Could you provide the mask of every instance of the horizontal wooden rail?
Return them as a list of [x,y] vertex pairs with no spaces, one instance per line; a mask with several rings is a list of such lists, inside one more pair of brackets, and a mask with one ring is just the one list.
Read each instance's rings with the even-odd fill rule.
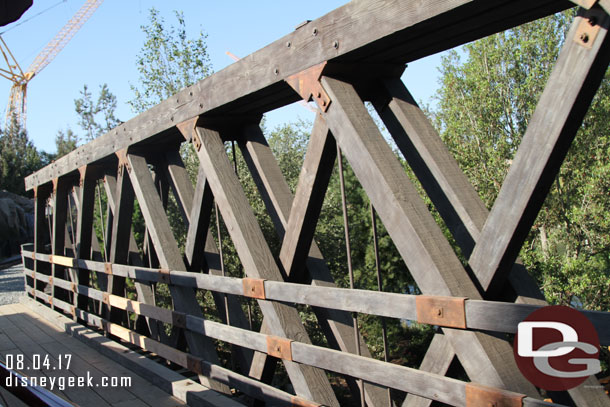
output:
[[[504,302],[466,299],[456,302],[454,297],[400,294],[366,290],[307,285],[267,280],[263,280],[265,300],[281,301],[367,314],[408,320],[440,326],[509,333],[516,333],[518,324],[532,312],[544,306],[541,305],[520,304]],[[76,268],[100,272],[143,281],[167,283],[182,286],[214,291],[227,294],[250,296],[244,289],[244,279],[172,270],[166,270],[162,273],[157,269],[105,263],[30,252],[23,250],[23,256]],[[610,345],[610,313],[594,311],[582,311],[593,324],[598,332],[600,343],[605,346]],[[448,318],[453,314],[462,314],[463,320]],[[431,320],[429,313],[442,315]],[[54,283],[59,287],[57,278]]]
[[[309,344],[284,339],[235,327],[128,299],[56,278],[53,280],[56,286],[71,291],[75,294],[83,294],[112,306],[201,334],[222,341],[293,361],[360,378],[375,383],[456,406],[468,406],[467,393],[475,388],[479,391],[489,391],[497,402],[519,401],[516,405],[533,406],[547,406],[552,404],[526,397],[517,393],[501,390],[466,382],[419,370]],[[320,405],[304,400],[297,400],[293,396],[224,368],[209,363],[188,353],[182,352],[129,329],[113,323],[63,301],[55,299],[37,290],[31,289],[30,294],[60,309],[143,349],[154,353],[196,373],[205,375],[237,388],[254,397],[261,396],[260,391],[269,392],[273,397],[294,405]],[[27,270],[25,275],[48,283],[50,278]],[[287,344],[288,349],[280,349],[278,344]],[[266,389],[260,390],[260,385]]]

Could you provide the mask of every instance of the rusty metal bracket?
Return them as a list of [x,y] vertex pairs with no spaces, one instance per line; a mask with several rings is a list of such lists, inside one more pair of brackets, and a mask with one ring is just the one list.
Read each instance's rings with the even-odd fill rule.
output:
[[161,269],[163,268],[159,269],[158,280],[159,283],[171,284],[171,277],[170,270],[168,269]]
[[286,83],[289,85],[307,102],[313,99],[322,111],[326,112],[331,102],[331,99],[322,86],[320,79],[327,62],[326,61],[290,76],[285,79]]
[[196,134],[195,130],[197,122],[200,117],[196,117],[187,120],[177,124],[176,126],[187,142],[192,140],[194,134]]
[[467,383],[465,388],[466,396],[466,407],[484,406],[489,407],[521,407],[523,404],[524,394],[515,393],[510,391],[500,389],[486,386],[476,383]]
[[115,152],[116,155],[118,159],[118,171],[119,175],[121,175],[124,167],[125,168],[126,168],[128,172],[131,172],[131,168],[129,164],[129,162],[127,158],[128,153],[126,148]]
[[573,39],[578,44],[588,49],[591,49],[600,30],[600,22],[606,16],[603,10],[596,8],[594,8],[587,11],[581,18],[581,20],[577,27],[575,35]]
[[195,149],[198,153],[200,151],[202,144],[200,137],[197,132],[198,131],[193,131],[192,142]]
[[107,275],[111,275],[113,274],[112,269],[112,263],[104,263],[105,272]]
[[109,298],[109,293],[104,292],[103,294],[102,292],[102,302],[107,305],[111,304],[110,303]]
[[70,289],[73,293],[77,293],[77,285],[75,283],[71,283],[70,285]]
[[55,194],[57,192],[58,178],[54,178],[52,181],[53,187],[53,193]]
[[38,196],[38,186],[34,186],[33,189],[34,194],[34,198],[37,198]]
[[48,284],[53,285],[53,276],[49,276],[48,279]]
[[72,317],[76,317],[76,308],[73,306],[71,306],[70,311],[70,315],[71,313]]
[[292,361],[292,355],[291,344],[293,341],[289,339],[273,336],[267,336],[266,340],[267,344],[267,354],[284,360]]
[[186,313],[174,311],[172,311],[172,324],[174,327],[186,329]]
[[85,165],[78,168],[78,170],[80,175],[79,180],[79,184],[81,188],[83,186],[86,175],[87,167],[89,166]]
[[203,371],[202,366],[202,362],[200,358],[187,354],[186,360],[187,364],[187,369],[193,372],[198,374],[202,374]]
[[259,299],[266,299],[264,283],[264,279],[244,278],[242,279],[243,289],[243,295],[247,297]]
[[417,322],[448,327],[459,328],[466,329],[465,303],[466,297],[452,297],[432,296],[420,295],[416,297]]
[[302,398],[298,396],[291,396],[291,405],[294,407],[320,407],[323,405]]

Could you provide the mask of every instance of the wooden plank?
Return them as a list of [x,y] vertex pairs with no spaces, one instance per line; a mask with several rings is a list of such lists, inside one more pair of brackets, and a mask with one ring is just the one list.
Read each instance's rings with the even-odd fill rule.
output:
[[[477,290],[414,187],[361,101],[352,86],[339,80],[323,76],[322,84],[331,97],[332,103],[325,114],[328,125],[379,215],[422,293],[430,295],[460,296],[476,299],[481,298]],[[485,333],[443,329],[471,380],[497,387],[508,388],[534,396],[538,395],[536,389],[519,374],[508,343]]]
[[[300,281],[304,279],[299,276],[303,274],[324,199],[334,167],[337,153],[336,144],[322,116],[318,115],[316,118],[296,190],[288,222],[284,227],[286,231],[283,239],[279,257],[286,273],[294,281]],[[291,202],[291,196],[283,201]]]
[[[213,198],[202,167],[198,166],[198,176],[195,192],[180,156],[174,156],[167,159],[172,165],[168,168],[176,201],[181,211],[185,216],[185,222],[188,227],[187,240],[185,248],[185,254],[190,270],[196,272],[202,269],[210,274],[211,280],[216,276],[222,275],[219,262],[219,251],[209,231],[209,220]],[[226,296],[214,291],[214,287],[208,287],[212,292],[218,317],[225,323],[230,323],[241,328],[249,327],[248,321],[238,298],[232,295]],[[233,356],[237,358],[238,366],[246,374],[252,364],[253,354],[248,348],[236,348]],[[225,279],[216,279],[225,289]],[[239,290],[228,293],[241,295],[243,291]],[[172,282],[177,284],[181,281],[172,276]],[[226,306],[228,309],[229,321],[227,321],[227,315]],[[196,276],[202,278],[205,276]]]
[[[35,188],[34,211],[34,245],[33,247],[34,253],[41,253],[46,252],[45,248],[45,244],[49,241],[51,236],[46,217],[47,205],[47,200],[52,192],[52,188],[51,184],[46,184]],[[47,263],[34,259],[34,272],[36,273],[51,274],[51,266]],[[42,290],[45,288],[35,281],[32,281],[33,287]]]
[[[433,338],[423,359],[419,367],[419,370],[445,376],[455,356],[455,352],[453,350],[449,341],[441,333],[436,333]],[[403,402],[402,407],[429,407],[433,403],[431,399],[425,398],[409,393]]]
[[[97,181],[95,170],[92,166],[85,166],[81,171],[81,184],[78,193],[78,201],[76,202],[78,209],[77,220],[76,243],[76,258],[87,260],[91,258],[92,238],[94,231],[93,227],[94,217],[95,189]],[[89,285],[90,274],[88,270],[84,270],[78,269],[76,284]],[[87,310],[88,308],[88,301],[85,296],[79,295],[75,298],[74,306]]]
[[[530,121],[519,148],[480,236],[480,240],[469,259],[469,264],[484,289],[500,287],[505,279],[539,211],[588,108],[605,73],[610,57],[607,31],[610,20],[606,14],[597,10],[591,10],[575,18],[556,64]],[[590,15],[595,15],[600,26],[599,32],[591,48],[583,46],[574,40],[578,25]]]
[[[507,11],[498,12],[493,6],[483,8],[480,2],[469,0],[436,0],[423,7],[416,3],[406,2],[386,3],[381,0],[365,2],[351,2],[306,25],[190,87],[90,143],[63,157],[44,169],[26,178],[26,189],[45,183],[58,176],[110,155],[119,150],[150,137],[173,129],[175,125],[202,114],[223,108],[224,112],[257,101],[265,91],[274,94],[266,110],[296,101],[298,97],[283,81],[287,77],[319,63],[333,59],[363,58],[382,50],[391,54],[393,49],[414,38],[414,34],[419,33],[417,40],[418,52],[404,55],[393,53],[397,63],[403,63],[459,45],[453,40],[461,33],[472,33],[461,40],[466,43],[478,37],[491,34],[503,28],[502,22],[513,16],[511,23],[515,26],[539,17],[572,6],[568,1],[521,1]],[[479,22],[487,23],[482,30],[473,29],[473,24],[460,24],[460,22],[473,17]],[[458,32],[445,33],[447,22],[455,23]],[[546,5],[548,10],[538,13],[534,12]],[[430,44],[446,44],[432,48]],[[492,6],[501,1],[489,1]],[[315,27],[317,35],[311,35]],[[338,48],[332,45],[337,40]]]
[[[61,332],[65,332],[94,349],[97,353],[94,363],[96,367],[100,367],[99,355],[101,354],[107,359],[103,362],[105,366],[112,362],[111,374],[120,374],[116,367],[116,362],[130,370],[129,374],[134,372],[164,391],[175,396],[183,402],[187,401],[190,406],[222,406],[237,407],[242,405],[230,398],[222,395],[186,378],[178,373],[135,352],[118,343],[111,341],[89,329],[80,325],[76,325],[70,320],[33,301],[26,300],[22,303],[35,312],[39,316],[58,328]],[[159,394],[158,390],[150,395]],[[152,405],[157,405],[153,401]]]
[[[219,207],[245,271],[249,277],[280,281],[282,277],[239,182],[226,155],[223,143],[218,132],[198,127],[196,130],[202,143],[201,148],[198,153],[200,161]],[[286,369],[297,395],[328,405],[339,405],[324,371],[284,360]],[[296,309],[290,305],[259,300],[258,304],[267,320],[272,333],[278,336],[305,341],[310,341]]]
[[[186,268],[176,242],[160,198],[155,186],[145,158],[128,153],[127,160],[131,169],[129,175],[143,215],[162,268],[185,270]],[[196,299],[194,291],[189,288],[173,286],[169,285],[174,308],[178,311],[197,316],[202,316],[201,308]],[[212,363],[219,363],[218,357],[215,351],[214,344],[203,336],[190,333],[186,335],[191,352],[206,359]],[[216,382],[200,374],[200,380],[208,387],[228,394],[230,390],[227,386]]]
[[[53,208],[52,234],[51,241],[52,254],[63,256],[65,252],[66,224],[67,220],[67,211],[68,207],[67,202],[68,194],[71,188],[71,179],[65,177],[61,177],[54,182],[52,202]],[[63,278],[65,271],[64,267],[52,263],[51,268],[53,277]],[[63,293],[56,292],[54,285],[51,283],[51,294],[53,297],[65,299],[68,297]]]

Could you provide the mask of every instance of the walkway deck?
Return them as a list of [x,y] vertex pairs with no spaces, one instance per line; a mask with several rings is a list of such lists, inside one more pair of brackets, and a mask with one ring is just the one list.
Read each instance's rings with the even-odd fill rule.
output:
[[[7,355],[24,355],[24,373],[29,376],[56,378],[65,377],[64,382],[68,377],[92,375],[94,387],[67,387],[62,390],[56,388],[52,391],[64,399],[82,406],[131,406],[135,407],[154,406],[182,406],[187,404],[161,390],[158,385],[154,384],[118,363],[104,356],[97,350],[60,330],[56,325],[49,322],[44,317],[31,310],[38,306],[32,301],[28,304],[14,304],[0,306],[0,354],[3,361]],[[131,377],[131,386],[125,387],[108,388],[101,385],[102,377]],[[49,354],[51,370],[32,370],[33,355],[40,355],[41,360]],[[58,355],[72,354],[69,370],[52,369],[58,366]],[[167,371],[169,377],[177,373],[160,366]],[[199,387],[192,381],[194,388]],[[197,399],[194,404],[201,404]]]

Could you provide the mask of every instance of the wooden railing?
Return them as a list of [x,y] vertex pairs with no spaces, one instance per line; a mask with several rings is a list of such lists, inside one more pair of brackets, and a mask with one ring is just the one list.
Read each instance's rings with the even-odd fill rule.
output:
[[[573,6],[568,1],[479,1],[391,2],[371,0],[349,3],[187,89],[25,179],[27,188],[35,191],[35,243],[22,249],[29,295],[83,323],[105,330],[109,336],[147,350],[196,374],[204,385],[228,395],[233,388],[270,405],[340,405],[326,372],[345,376],[353,398],[363,405],[386,406],[396,402],[387,387],[408,393],[403,406],[429,405],[431,399],[455,406],[546,405],[537,389],[519,373],[507,337],[527,315],[546,304],[537,286],[517,256],[606,69],[610,56],[606,2],[577,2],[588,9],[580,10],[492,210],[488,210],[400,79],[404,63]],[[412,295],[354,289],[343,175],[343,155],[370,200],[373,225],[379,217],[422,295]],[[263,113],[300,99],[316,101],[318,110],[294,197],[258,123]],[[372,358],[357,321],[358,313],[414,321],[439,327],[419,370]],[[335,163],[339,165],[351,288],[338,288],[313,237]],[[237,144],[279,238],[279,255],[272,253],[225,149],[225,141]],[[370,100],[468,262],[466,270],[363,103]],[[221,240],[212,235],[211,220],[222,218],[246,277],[225,276]],[[583,385],[558,396],[581,405],[608,405],[608,398],[591,377]],[[307,305],[314,312],[329,347],[312,344],[295,304]],[[187,227],[181,251],[168,218],[167,202],[170,190]],[[610,343],[610,313],[584,311],[596,328],[603,346]],[[281,359],[295,395],[271,386],[269,371]],[[192,183],[179,150],[184,143],[191,143],[197,161],[197,183]],[[197,293],[211,292],[221,324],[204,315]],[[260,332],[253,330],[242,304],[245,297],[263,316]],[[102,179],[107,211],[104,222],[95,219],[96,191]],[[456,355],[472,383],[445,377]],[[136,200],[145,225],[143,245],[135,240],[133,221]],[[222,365],[214,340],[231,344],[231,368]],[[156,299],[160,285],[169,289],[172,309],[158,305]],[[101,245],[93,225],[104,225]]]

